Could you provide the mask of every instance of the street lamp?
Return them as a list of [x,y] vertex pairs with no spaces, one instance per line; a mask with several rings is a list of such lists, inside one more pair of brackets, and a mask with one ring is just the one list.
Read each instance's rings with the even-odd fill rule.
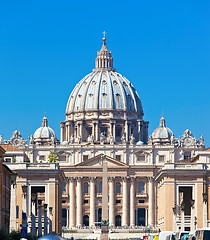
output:
[[38,205],[41,206],[42,202],[42,200],[40,198],[38,201]]
[[186,203],[182,202],[181,207],[181,211],[184,211],[185,209],[185,204]]
[[52,213],[53,207],[49,207],[49,212],[52,216]]
[[191,199],[190,202],[192,209],[194,207],[195,201],[196,200]]
[[16,182],[16,178],[17,174],[13,172],[10,176],[11,182],[13,185],[13,189],[15,186]]
[[33,202],[37,201],[36,200],[36,194],[34,192],[31,196],[32,203]]
[[203,202],[206,203],[207,203],[208,198],[208,194],[207,193],[203,193]]
[[176,214],[176,207],[175,205],[172,209],[174,214]]
[[24,195],[24,199],[26,197],[27,193],[27,185],[22,185],[22,191]]

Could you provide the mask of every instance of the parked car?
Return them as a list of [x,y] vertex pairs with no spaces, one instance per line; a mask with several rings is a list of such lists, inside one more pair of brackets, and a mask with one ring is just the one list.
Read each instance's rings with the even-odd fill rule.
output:
[[179,231],[181,232],[177,232],[175,236],[175,240],[181,240],[181,237],[187,234],[189,234],[189,232],[185,231]]
[[210,229],[208,228],[206,229],[202,229],[198,230],[195,232],[196,240],[209,240],[210,238]]
[[189,234],[185,234],[185,235],[181,237],[181,240],[188,240]]

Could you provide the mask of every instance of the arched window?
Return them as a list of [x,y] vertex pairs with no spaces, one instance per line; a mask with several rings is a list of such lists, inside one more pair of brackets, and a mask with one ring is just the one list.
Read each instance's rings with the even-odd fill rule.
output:
[[88,194],[88,183],[85,183],[84,186],[84,194]]
[[144,193],[145,191],[145,183],[143,182],[139,182],[138,189],[139,194],[140,193]]
[[121,193],[121,185],[122,184],[118,183],[116,185],[116,193],[119,194]]
[[115,218],[115,224],[116,228],[117,226],[121,226],[121,216],[119,215],[118,214]]
[[89,226],[89,216],[88,215],[84,215],[83,218],[83,226]]

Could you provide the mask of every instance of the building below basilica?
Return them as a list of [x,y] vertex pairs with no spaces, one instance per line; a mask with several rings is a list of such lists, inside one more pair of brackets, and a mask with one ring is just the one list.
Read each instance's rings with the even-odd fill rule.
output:
[[[181,137],[176,138],[172,130],[167,127],[165,119],[162,115],[158,128],[153,131],[152,135],[148,137],[149,122],[143,119],[144,115],[142,104],[139,95],[131,82],[113,68],[113,59],[111,53],[107,48],[106,40],[104,36],[102,48],[97,54],[96,65],[92,72],[83,78],[74,88],[68,100],[66,111],[66,119],[60,123],[61,130],[59,142],[54,131],[50,128],[46,115],[42,120],[42,124],[29,139],[29,144],[24,140],[19,132],[15,131],[11,139],[6,141],[1,140],[1,147],[6,148],[9,144],[16,147],[11,151],[5,151],[4,162],[9,168],[17,173],[16,183],[12,190],[11,206],[10,211],[11,224],[10,229],[18,230],[22,221],[22,213],[26,213],[29,232],[33,232],[33,226],[39,231],[38,218],[42,216],[42,231],[46,231],[44,227],[44,221],[47,221],[48,230],[55,233],[61,233],[62,225],[69,229],[84,226],[94,227],[99,225],[102,220],[108,220],[111,227],[126,227],[147,226],[158,229],[176,231],[182,230],[191,231],[197,228],[210,226],[209,212],[210,208],[210,189],[209,184],[210,150],[205,148],[203,135],[197,140],[188,128]],[[103,164],[105,160],[107,164],[106,183],[103,187]],[[102,211],[108,206],[108,219],[102,219]],[[102,191],[108,192],[108,200],[103,202]],[[43,220],[46,214],[48,220]]]

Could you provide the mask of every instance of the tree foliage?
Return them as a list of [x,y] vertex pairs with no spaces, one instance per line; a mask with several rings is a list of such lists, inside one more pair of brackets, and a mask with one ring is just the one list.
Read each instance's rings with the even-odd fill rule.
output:
[[56,163],[54,162],[58,161],[58,155],[52,151],[51,150],[48,156],[48,159],[49,163]]

